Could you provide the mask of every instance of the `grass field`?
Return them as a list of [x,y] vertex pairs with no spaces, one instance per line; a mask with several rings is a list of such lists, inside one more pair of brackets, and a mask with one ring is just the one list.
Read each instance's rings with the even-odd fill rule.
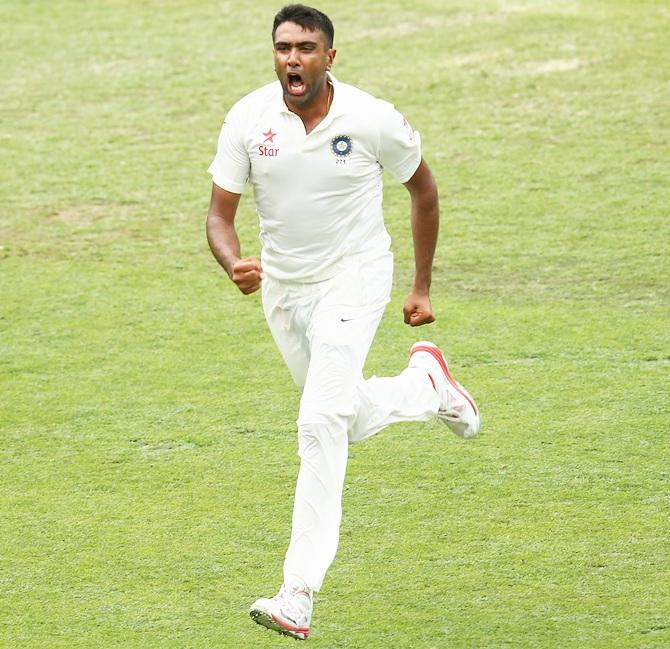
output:
[[[333,1],[320,5],[336,22],[336,77],[393,101],[422,133],[424,152],[440,184],[443,224],[433,283],[438,322],[419,332],[402,325],[401,306],[413,272],[405,189],[387,182],[386,214],[397,260],[395,292],[368,361],[367,374],[392,375],[404,367],[408,346],[419,336],[445,347],[456,375],[473,392],[483,410],[484,426],[478,439],[464,443],[437,424],[396,426],[351,449],[340,550],[317,601],[309,647],[331,649],[670,647],[670,454],[669,429],[670,307],[670,7],[667,2],[609,0]],[[203,228],[210,190],[209,166],[224,113],[234,100],[273,77],[269,30],[279,3],[169,0],[30,1],[0,0],[0,595],[0,648],[262,648],[295,645],[251,623],[246,609],[257,596],[273,594],[280,582],[297,466],[295,420],[299,398],[264,325],[258,296],[242,297],[218,268],[208,250]],[[256,214],[249,194],[238,217],[245,253],[258,254]]]

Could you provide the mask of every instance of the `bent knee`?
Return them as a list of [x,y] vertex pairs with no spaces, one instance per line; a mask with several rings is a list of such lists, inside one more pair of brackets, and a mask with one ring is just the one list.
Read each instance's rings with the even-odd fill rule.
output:
[[320,437],[325,434],[338,436],[343,433],[346,437],[348,431],[352,424],[354,419],[354,413],[345,411],[331,412],[301,411],[297,422],[299,435],[306,438],[313,437]]

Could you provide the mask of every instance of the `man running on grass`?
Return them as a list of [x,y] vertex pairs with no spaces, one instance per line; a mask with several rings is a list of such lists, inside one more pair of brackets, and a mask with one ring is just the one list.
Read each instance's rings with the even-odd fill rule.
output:
[[[274,65],[278,79],[245,96],[229,110],[220,133],[216,156],[209,169],[214,181],[207,221],[208,242],[216,259],[244,295],[261,289],[265,316],[276,343],[302,395],[297,423],[300,465],[295,494],[291,539],[285,558],[283,584],[276,597],[259,599],[250,607],[251,618],[270,629],[304,640],[309,635],[314,592],[319,591],[338,546],[342,495],[349,444],[367,438],[393,422],[440,419],[461,437],[472,437],[479,431],[479,413],[471,396],[451,376],[443,353],[432,343],[418,342],[411,347],[408,367],[395,377],[363,379],[362,368],[391,293],[393,260],[382,214],[382,175],[385,168],[407,188],[410,198],[415,267],[414,283],[404,304],[404,323],[414,327],[435,321],[429,296],[432,263],[438,234],[438,193],[432,173],[421,155],[420,136],[393,106],[337,79],[330,72],[336,56],[333,25],[327,15],[305,5],[289,5],[280,10],[273,22]],[[234,224],[238,202],[248,180],[252,185],[260,221],[261,259],[243,257]]]

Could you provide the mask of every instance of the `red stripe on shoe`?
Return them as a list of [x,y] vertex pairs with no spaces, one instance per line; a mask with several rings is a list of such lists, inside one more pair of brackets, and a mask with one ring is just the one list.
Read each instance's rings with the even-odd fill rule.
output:
[[286,630],[294,633],[298,633],[303,634],[306,639],[309,635],[309,628],[305,628],[293,626],[287,623],[282,619],[272,614],[272,619],[280,626]]
[[429,353],[437,360],[447,379],[452,386],[469,402],[476,414],[479,414],[477,406],[472,399],[458,384],[449,372],[448,366],[439,348],[429,346],[420,345],[412,347],[410,356],[416,352],[421,351]]

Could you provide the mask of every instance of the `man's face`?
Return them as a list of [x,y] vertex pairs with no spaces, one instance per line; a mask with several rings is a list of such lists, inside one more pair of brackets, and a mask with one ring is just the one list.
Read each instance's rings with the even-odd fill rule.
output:
[[325,88],[326,72],[332,64],[336,51],[327,47],[325,34],[319,30],[309,31],[292,22],[284,22],[277,27],[274,40],[274,49],[275,71],[281,83],[286,101],[289,106],[299,109],[310,108],[321,90]]

